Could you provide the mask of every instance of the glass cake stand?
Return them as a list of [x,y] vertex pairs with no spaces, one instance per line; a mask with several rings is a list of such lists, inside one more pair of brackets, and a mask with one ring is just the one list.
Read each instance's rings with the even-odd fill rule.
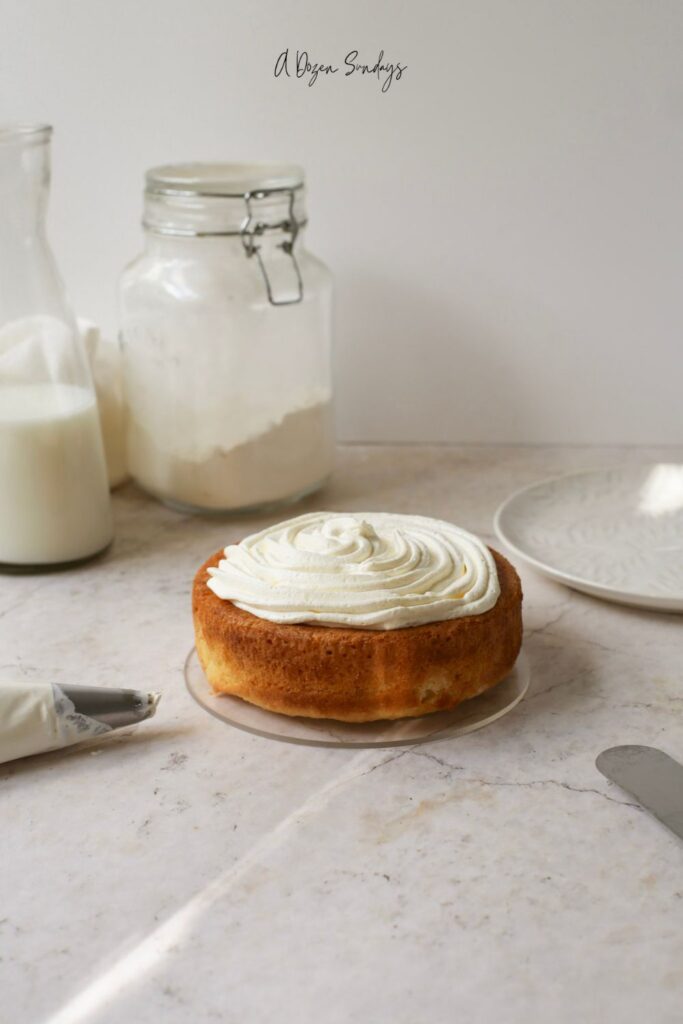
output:
[[464,702],[453,710],[429,714],[422,717],[361,723],[349,723],[328,719],[314,719],[286,716],[267,711],[235,697],[213,694],[194,647],[185,661],[184,673],[187,687],[191,695],[202,708],[229,725],[260,736],[285,742],[312,746],[365,748],[410,745],[432,740],[451,738],[474,731],[492,723],[513,709],[522,699],[528,690],[530,678],[528,662],[522,650],[511,673],[497,686],[477,697]]

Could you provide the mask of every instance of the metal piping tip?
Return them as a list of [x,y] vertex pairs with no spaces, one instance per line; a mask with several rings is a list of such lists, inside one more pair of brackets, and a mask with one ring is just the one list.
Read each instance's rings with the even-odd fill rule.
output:
[[155,691],[147,692],[148,708],[148,712],[147,717],[152,717],[156,712],[157,707],[162,696],[161,692]]
[[75,712],[97,721],[111,728],[119,728],[145,720],[155,715],[162,693],[129,689],[73,686],[66,686],[61,689],[73,704]]

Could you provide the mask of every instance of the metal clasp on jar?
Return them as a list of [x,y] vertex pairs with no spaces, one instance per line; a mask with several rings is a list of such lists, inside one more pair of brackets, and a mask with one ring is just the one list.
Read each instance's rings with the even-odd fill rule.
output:
[[[295,242],[301,226],[295,215],[295,189],[260,189],[244,193],[246,215],[240,233],[247,258],[256,257],[263,277],[269,302],[274,306],[296,304],[303,300],[303,282],[294,250]],[[295,276],[296,291],[293,296],[276,298],[261,249],[260,240],[265,233],[274,231],[282,232],[287,236],[278,246],[290,257]],[[289,197],[288,218],[275,224],[259,220],[254,207],[254,203],[275,195],[282,196],[284,193]]]

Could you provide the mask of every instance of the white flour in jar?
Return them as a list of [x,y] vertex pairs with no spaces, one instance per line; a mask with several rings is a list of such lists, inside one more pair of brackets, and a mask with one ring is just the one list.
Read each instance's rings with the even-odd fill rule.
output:
[[334,445],[331,402],[327,396],[322,401],[316,396],[310,404],[303,404],[231,444],[209,446],[186,438],[183,446],[162,447],[147,429],[131,415],[128,424],[128,456],[130,473],[150,492],[163,500],[216,511],[243,508],[272,503],[302,494],[320,484],[331,473]]

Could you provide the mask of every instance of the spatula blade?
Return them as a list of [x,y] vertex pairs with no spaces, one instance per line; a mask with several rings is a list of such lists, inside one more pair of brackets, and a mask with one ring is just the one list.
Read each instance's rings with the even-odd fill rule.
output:
[[624,745],[610,748],[602,752],[596,760],[596,766],[603,775],[631,794],[651,813],[679,837],[683,839],[683,765],[656,748],[638,745]]

